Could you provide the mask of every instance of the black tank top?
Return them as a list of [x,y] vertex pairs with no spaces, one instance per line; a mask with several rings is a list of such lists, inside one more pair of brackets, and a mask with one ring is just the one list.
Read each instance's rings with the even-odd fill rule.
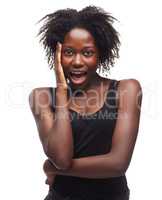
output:
[[[71,118],[71,124],[73,133],[74,149],[74,154],[73,158],[78,158],[95,155],[99,155],[104,154],[110,152],[111,148],[112,141],[112,137],[116,122],[117,116],[117,98],[116,94],[117,88],[119,81],[115,80],[110,80],[110,84],[104,104],[101,109],[96,112],[92,114],[88,114],[84,115],[78,113],[70,109],[69,110]],[[97,179],[83,178],[70,176],[56,175],[54,183],[52,188],[63,195],[83,195],[81,194],[92,196],[107,196],[121,194],[128,192],[129,188],[128,189],[127,183],[126,176],[115,177],[111,178]],[[53,99],[53,105],[55,105],[55,99]]]

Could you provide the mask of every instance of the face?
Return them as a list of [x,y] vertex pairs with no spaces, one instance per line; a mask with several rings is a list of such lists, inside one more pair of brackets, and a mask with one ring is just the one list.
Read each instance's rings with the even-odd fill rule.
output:
[[84,88],[94,80],[95,80],[97,75],[96,71],[98,64],[99,59],[98,50],[96,46],[95,41],[92,35],[86,29],[80,28],[75,28],[68,32],[65,36],[64,41],[62,47],[61,59],[61,63],[63,67],[64,73],[66,78],[69,79],[71,85],[75,88]]

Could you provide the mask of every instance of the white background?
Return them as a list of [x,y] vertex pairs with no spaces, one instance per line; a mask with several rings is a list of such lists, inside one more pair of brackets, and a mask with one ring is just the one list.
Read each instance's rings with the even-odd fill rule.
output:
[[1,1],[0,10],[0,112],[0,195],[0,199],[7,200],[11,199],[24,200],[32,199],[37,200],[42,199],[46,196],[48,188],[44,183],[45,179],[42,169],[42,165],[46,157],[43,152],[39,139],[35,123],[28,104],[28,96],[31,90],[36,87],[49,86],[55,87],[55,77],[53,71],[49,70],[42,47],[40,46],[36,37],[39,27],[36,23],[43,16],[58,9],[70,7],[80,9],[90,4],[102,7],[107,11],[112,13],[121,23],[114,24],[121,35],[121,40],[122,44],[120,52],[120,59],[116,62],[116,66],[111,71],[110,77],[118,79],[134,78],[140,81],[143,89],[143,93],[142,112],[138,137],[131,163],[127,172],[128,185],[131,191],[130,200],[138,200],[145,199],[149,200],[161,198],[161,183],[162,175],[161,171],[162,167],[161,156],[162,137],[161,128],[162,109],[161,105],[162,99],[161,90],[162,80],[160,80],[162,63],[161,58],[162,35],[161,22],[162,17],[161,12],[160,0],[124,0],[120,1],[114,0],[86,0],[78,1],[74,0],[68,1],[58,0],[60,1],[48,0],[22,1],[18,0],[12,1]]

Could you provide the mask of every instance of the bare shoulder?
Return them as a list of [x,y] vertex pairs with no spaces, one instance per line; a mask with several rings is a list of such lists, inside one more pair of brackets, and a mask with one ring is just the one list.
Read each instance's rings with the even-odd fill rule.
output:
[[45,108],[51,106],[52,102],[52,98],[53,92],[51,94],[51,91],[54,91],[55,88],[49,87],[39,87],[41,88],[36,88],[32,89],[32,90],[29,95],[29,104],[32,111],[34,112],[37,107],[37,109],[40,108]]
[[139,81],[135,79],[122,79],[124,80],[119,80],[118,90],[119,100],[119,107],[122,108],[127,107],[127,109],[129,104],[132,108],[133,105],[139,107],[141,106],[142,98],[142,89],[141,85]]
[[118,89],[119,93],[126,92],[130,95],[137,95],[142,96],[142,89],[141,85],[139,81],[135,79],[121,79],[123,80],[119,80],[119,84]]
[[118,81],[120,82],[119,87],[121,90],[125,90],[126,89],[130,91],[141,90],[142,90],[141,85],[139,81],[135,79],[123,79]]

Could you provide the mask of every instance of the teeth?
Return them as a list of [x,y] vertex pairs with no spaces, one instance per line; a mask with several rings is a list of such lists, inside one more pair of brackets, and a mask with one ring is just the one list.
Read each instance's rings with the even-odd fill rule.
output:
[[87,72],[71,72],[71,74],[77,74],[75,75],[79,74],[77,75],[81,74],[85,74]]

